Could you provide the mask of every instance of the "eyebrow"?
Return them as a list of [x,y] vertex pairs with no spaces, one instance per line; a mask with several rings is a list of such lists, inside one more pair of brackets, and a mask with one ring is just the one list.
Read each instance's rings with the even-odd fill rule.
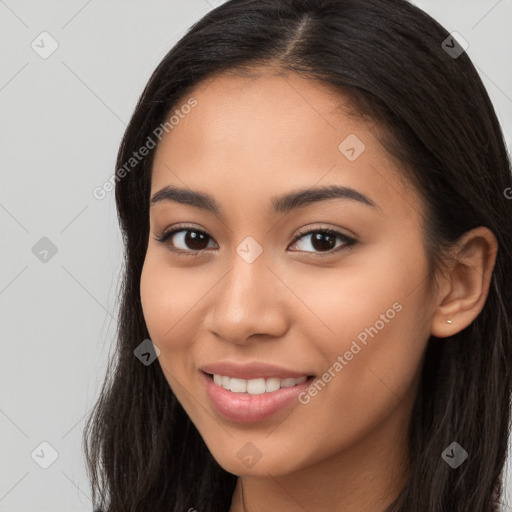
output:
[[[379,207],[369,198],[363,194],[349,187],[334,185],[303,189],[291,192],[279,197],[273,197],[271,201],[271,209],[273,214],[286,213],[304,207],[311,204],[332,199],[344,199],[353,200],[365,205],[377,208]],[[163,202],[174,202],[199,208],[209,212],[219,217],[224,215],[222,209],[213,196],[206,193],[178,187],[174,186],[165,186],[154,194],[151,200],[151,206]]]

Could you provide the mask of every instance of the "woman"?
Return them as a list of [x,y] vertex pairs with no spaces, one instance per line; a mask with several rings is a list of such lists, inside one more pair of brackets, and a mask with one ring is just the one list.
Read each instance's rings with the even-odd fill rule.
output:
[[231,0],[206,15],[171,49],[150,78],[126,130],[117,158],[116,202],[126,249],[117,353],[83,437],[96,507],[106,511],[341,511],[418,512],[499,511],[508,438],[512,350],[511,293],[506,276],[512,273],[512,215],[510,163],[496,114],[479,76],[458,41],[424,12],[402,0]]

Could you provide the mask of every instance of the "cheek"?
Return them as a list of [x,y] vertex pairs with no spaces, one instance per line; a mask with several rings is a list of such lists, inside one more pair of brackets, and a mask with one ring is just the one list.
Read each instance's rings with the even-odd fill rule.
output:
[[[385,384],[379,382],[377,372],[381,372],[383,381],[401,386],[399,379],[406,383],[413,377],[429,334],[428,312],[425,308],[426,301],[427,265],[420,242],[408,245],[406,251],[397,244],[390,244],[357,256],[357,262],[327,272],[299,280],[300,286],[297,295],[306,297],[308,306],[317,315],[307,314],[304,329],[310,329],[309,336],[314,339],[314,325],[318,329],[320,319],[330,333],[321,337],[323,343],[316,345],[326,362],[326,369],[333,366],[341,355],[344,359],[335,374],[345,376],[337,378],[338,382],[348,379],[340,388],[341,393],[352,387],[350,383],[363,382],[367,400],[371,398],[374,386],[384,388]],[[315,338],[320,338],[318,330]]]
[[319,460],[356,443],[389,421],[394,424],[390,426],[391,432],[402,427],[398,419],[391,420],[397,410],[397,418],[410,412],[416,392],[415,386],[428,334],[422,333],[413,319],[421,312],[416,303],[417,297],[409,297],[400,301],[402,308],[396,307],[386,316],[386,309],[376,308],[388,318],[388,323],[376,323],[375,315],[367,316],[370,320],[362,327],[353,323],[349,316],[345,324],[340,317],[337,324],[337,332],[350,331],[364,335],[364,344],[357,336],[343,336],[325,346],[329,362],[301,399],[302,422],[290,423],[289,428],[290,444],[289,449],[293,450],[299,439],[306,447],[311,441],[311,433],[321,440],[312,452],[305,452],[304,457]]
[[179,329],[183,319],[204,294],[202,283],[197,281],[192,268],[183,268],[171,267],[162,256],[149,249],[148,250],[141,274],[140,285],[141,302],[145,321],[152,338],[156,343],[175,338],[175,333]]
[[401,309],[400,305],[407,301],[412,290],[411,282],[421,282],[424,270],[419,266],[395,264],[390,256],[390,264],[385,268],[383,261],[384,256],[380,250],[377,258],[370,254],[353,259],[349,264],[344,264],[337,268],[323,269],[288,277],[288,281],[294,282],[294,292],[308,310],[299,305],[297,311],[304,310],[302,324],[304,328],[311,329],[310,337],[313,333],[313,328],[317,329],[317,338],[332,340],[326,353],[348,349],[351,340],[361,334],[360,339],[364,342],[366,329],[377,323],[378,330],[385,328],[398,316],[397,309]]
[[[187,298],[190,294],[191,286],[188,278],[184,278],[183,272],[175,271],[148,251],[141,274],[140,288],[141,303],[146,324],[152,340],[158,345],[161,350],[165,347],[165,340],[173,338],[180,321],[185,315],[187,310]],[[185,286],[185,281],[188,281],[188,286]]]
[[312,385],[303,402],[310,401],[305,407],[310,409],[310,414],[327,427],[333,439],[346,439],[358,435],[382,421],[397,405],[409,397],[421,364],[421,359],[429,337],[428,313],[425,309],[426,263],[419,253],[410,258],[396,262],[396,254],[379,252],[379,259],[373,264],[367,264],[359,269],[354,268],[350,277],[331,282],[331,301],[326,296],[320,299],[324,307],[324,318],[334,333],[324,345],[324,352],[328,360],[324,373],[318,377],[316,386]]
[[188,357],[190,350],[190,336],[186,334],[191,330],[184,319],[191,307],[189,301],[192,292],[196,289],[190,282],[190,275],[182,270],[172,268],[149,251],[148,251],[141,274],[140,285],[141,304],[146,325],[150,338],[160,350],[158,361],[165,377],[169,385],[181,403],[187,403],[187,397],[182,395],[182,387],[181,383],[186,382],[186,374],[188,370]]
[[[158,266],[154,264],[148,251],[142,270],[140,284],[140,295],[142,308],[145,321],[152,340],[156,342],[160,337],[159,333],[163,328],[164,321],[166,316],[164,313],[166,310],[170,311],[166,290],[164,274],[159,272]],[[161,278],[157,278],[160,274]]]
[[[350,346],[343,354],[343,362],[338,368],[342,368],[332,380],[327,401],[333,406],[326,409],[337,411],[338,428],[334,427],[332,433],[356,426],[352,434],[362,430],[369,430],[382,422],[399,406],[405,406],[404,411],[413,406],[415,380],[421,368],[421,360],[429,337],[412,320],[416,316],[415,305],[410,301],[401,301],[402,309],[387,323],[374,322],[366,327],[359,333],[364,335],[364,343],[361,336],[352,338]],[[349,424],[340,421],[345,417],[351,418]],[[319,414],[325,414],[326,408],[320,408]]]

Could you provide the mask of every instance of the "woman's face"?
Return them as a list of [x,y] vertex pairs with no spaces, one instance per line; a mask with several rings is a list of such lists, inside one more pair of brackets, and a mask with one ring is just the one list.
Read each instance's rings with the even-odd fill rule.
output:
[[[415,190],[399,178],[399,171],[373,136],[371,126],[344,115],[339,107],[346,100],[320,83],[292,75],[251,78],[223,75],[200,85],[182,103],[157,148],[152,174],[151,198],[164,189],[184,189],[186,193],[157,195],[150,208],[150,233],[141,280],[141,294],[144,316],[152,340],[161,352],[158,360],[172,389],[220,466],[237,475],[283,475],[338,457],[355,466],[398,452],[404,444],[424,351],[429,337],[432,312],[427,288],[429,276],[421,229],[421,202]],[[207,370],[235,391],[225,390],[201,369],[220,362],[228,366]],[[335,186],[346,193],[328,196],[318,189]],[[154,239],[180,224],[180,230],[162,242]],[[192,194],[209,194],[211,202],[192,200]],[[309,377],[305,382],[280,380],[286,376]],[[247,364],[275,365],[278,370],[255,366],[239,368]],[[298,192],[294,200],[279,199]]]

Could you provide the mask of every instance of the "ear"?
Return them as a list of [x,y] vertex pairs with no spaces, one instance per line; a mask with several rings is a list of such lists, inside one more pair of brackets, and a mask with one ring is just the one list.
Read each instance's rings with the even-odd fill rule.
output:
[[[447,268],[442,277],[436,277],[439,285],[435,304],[437,304],[432,317],[431,330],[432,335],[440,338],[450,336],[459,332],[472,323],[481,311],[486,301],[498,249],[498,243],[492,231],[485,227],[478,227],[464,234],[457,242],[452,253],[452,257],[447,263]],[[446,322],[451,319],[451,323]]]

